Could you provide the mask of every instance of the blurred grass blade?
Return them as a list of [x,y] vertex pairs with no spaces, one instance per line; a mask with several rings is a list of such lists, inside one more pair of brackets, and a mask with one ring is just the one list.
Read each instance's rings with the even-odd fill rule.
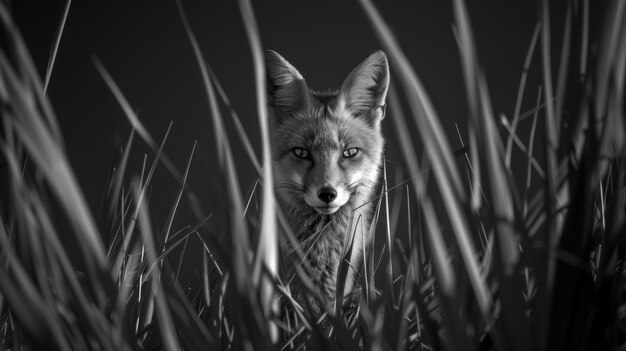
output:
[[548,146],[550,150],[556,150],[558,147],[559,133],[559,126],[557,118],[555,114],[553,100],[554,95],[553,90],[552,73],[551,64],[550,19],[549,2],[546,0],[542,0],[541,13],[541,44],[543,79],[544,90],[546,105],[546,129]]
[[[172,127],[172,123],[170,123],[157,152],[144,182],[143,180],[143,174],[139,181],[133,184],[139,188],[134,189],[136,198],[134,198],[136,205],[131,218],[125,229],[125,235],[121,244],[116,252],[113,253],[116,255],[111,257],[113,263],[116,268],[121,267],[122,263],[126,258],[126,254],[129,249],[131,241],[134,236],[135,228],[137,223],[137,219],[146,195],[148,189],[156,168],[160,159],[165,143],[166,142]],[[124,222],[120,224],[124,227]]]
[[563,107],[565,103],[565,97],[567,85],[567,75],[569,70],[570,60],[571,41],[573,16],[572,1],[567,1],[565,13],[565,21],[563,30],[561,51],[557,81],[555,100],[555,106],[554,110],[556,121],[555,123],[557,127],[557,136],[560,135],[560,130],[563,118]]
[[349,271],[356,268],[350,266],[350,258],[352,254],[355,242],[355,238],[359,229],[363,227],[363,219],[360,215],[356,220],[353,215],[348,226],[349,230],[347,237],[349,240],[344,246],[340,255],[340,260],[339,265],[337,268],[337,276],[335,298],[334,315],[342,315],[342,309],[344,301],[344,292],[345,290],[349,295],[351,286],[346,289],[346,284],[351,282],[352,279],[349,278]]
[[[531,162],[533,156],[533,152],[535,140],[536,127],[537,127],[538,112],[535,112],[532,123],[529,139],[527,151],[527,159],[528,161],[526,169],[526,178],[523,197],[522,202],[523,200],[522,217],[527,219],[528,209],[528,194],[530,190],[532,181],[531,172],[532,171]],[[541,103],[542,93],[542,86],[539,86],[537,97],[536,105],[539,105]]]
[[[446,246],[442,236],[436,213],[430,197],[426,194],[426,186],[421,176],[411,178],[413,187],[421,212],[428,244],[428,251],[431,255],[438,287],[438,295],[442,297],[444,304],[451,304],[458,296],[458,279],[452,265],[450,263]],[[414,146],[409,135],[400,101],[400,100],[392,83],[389,88],[388,95],[390,110],[393,114],[394,128],[398,136],[403,157],[409,174],[420,175],[421,172]],[[446,348],[450,350],[469,350],[473,349],[465,332],[466,325],[463,320],[459,318],[458,311],[453,311],[453,308],[447,308],[443,310],[442,325],[449,335],[447,339],[451,341]],[[419,306],[423,306],[423,299],[415,288],[413,299]],[[422,314],[428,323],[428,313],[424,307]],[[434,345],[438,345],[438,337],[432,339]]]
[[[117,85],[103,65],[97,57],[93,56],[92,61],[119,104],[122,108],[133,129],[137,131],[139,135],[155,153],[158,152],[158,145],[148,132],[135,113]],[[183,183],[182,176],[167,155],[164,153],[159,159],[165,166],[168,171],[179,184]],[[200,203],[196,196],[193,192],[187,192],[187,200],[189,205],[197,219],[201,219],[204,213],[200,208]]]
[[163,243],[167,242],[169,238],[170,232],[176,212],[180,203],[181,198],[185,187],[191,164],[192,159],[197,145],[197,141],[194,141],[193,147],[190,154],[184,173],[182,179],[182,183],[176,196],[176,198],[166,221],[163,238]]
[[[239,5],[244,25],[246,29],[254,64],[257,110],[260,127],[262,144],[262,158],[263,162],[262,175],[263,188],[262,199],[261,228],[256,251],[252,280],[261,290],[260,300],[263,307],[265,316],[268,317],[279,308],[274,300],[273,284],[266,278],[261,280],[261,273],[265,268],[273,278],[278,276],[278,240],[274,197],[271,148],[270,147],[269,126],[266,91],[266,73],[262,48],[258,29],[251,2],[247,0],[240,0]],[[278,330],[274,324],[270,323],[271,338],[274,343],[278,341]]]
[[[142,242],[146,249],[146,261],[148,266],[154,266],[155,268],[147,279],[150,279],[151,294],[155,301],[156,313],[158,320],[158,325],[164,345],[164,349],[168,351],[176,351],[180,349],[180,345],[167,302],[166,295],[161,283],[161,271],[159,266],[154,264],[154,260],[157,254],[154,239],[154,235],[152,231],[148,214],[147,203],[142,206],[141,202],[142,196],[139,192],[139,186],[135,186],[135,198],[137,202],[136,207],[138,209],[137,218],[142,239]],[[137,181],[133,182],[137,185]]]
[[413,111],[413,115],[424,144],[429,147],[425,148],[431,153],[429,158],[435,172],[439,174],[439,178],[444,185],[439,186],[451,192],[451,196],[458,197],[462,203],[465,199],[465,193],[456,167],[452,151],[440,123],[437,115],[421,83],[399,45],[394,38],[390,29],[385,22],[370,0],[360,0],[361,5],[365,11],[381,42],[388,52],[392,65],[396,66],[404,90],[409,98],[408,100]]
[[234,291],[240,298],[241,303],[234,306],[236,316],[235,321],[243,338],[236,341],[235,347],[240,347],[239,343],[248,340],[259,347],[270,347],[272,337],[267,334],[272,327],[266,323],[262,323],[264,311],[269,306],[260,306],[254,298],[254,292],[251,288],[250,275],[250,259],[250,246],[247,229],[242,220],[243,216],[243,203],[234,160],[213,86],[202,54],[196,39],[193,34],[181,3],[177,1],[178,10],[190,43],[193,49],[203,82],[214,128],[214,134],[217,150],[219,167],[221,171],[222,180],[225,182],[226,188],[231,239],[227,244],[227,252],[233,253],[227,257],[231,265],[235,282]]
[[[529,157],[529,161],[532,167],[541,178],[545,178],[545,173],[539,162],[533,155],[528,153],[529,148],[527,147],[513,129],[505,115],[501,113],[500,120],[501,124],[507,132],[508,136],[508,140],[513,141],[522,152]],[[505,169],[511,172],[510,165],[506,166],[506,155],[505,157]]]
[[116,171],[112,180],[111,189],[104,200],[109,202],[108,219],[112,219],[116,210],[120,196],[124,196],[121,192],[122,187],[128,161],[132,144],[134,139],[135,131],[133,128],[131,131],[129,138],[123,151],[122,156],[116,168]]
[[521,294],[521,282],[518,278],[517,270],[520,258],[518,235],[514,229],[515,215],[513,197],[513,190],[508,180],[505,151],[496,126],[486,81],[477,57],[472,31],[464,0],[454,0],[455,19],[461,33],[459,45],[466,83],[468,99],[477,99],[469,104],[477,107],[472,112],[470,121],[477,132],[479,137],[478,150],[484,159],[487,176],[486,181],[489,185],[493,215],[495,226],[497,249],[493,250],[498,263],[494,268],[499,284],[501,304],[507,307],[508,311],[501,313],[496,323],[503,335],[494,335],[496,343],[502,343],[502,349],[524,351],[530,349],[530,338],[524,315],[524,307]]
[[[520,81],[514,112],[511,128],[512,132],[511,136],[515,134],[520,118],[520,112],[524,94],[528,73],[540,31],[540,24],[538,23],[535,28],[524,63],[522,75]],[[512,137],[509,137],[507,141],[506,150],[505,162],[507,169],[510,168],[511,163],[512,141]]]
[[[420,204],[420,208],[423,214],[423,221],[426,227],[426,234],[429,238],[429,243],[431,246],[431,253],[434,263],[440,292],[445,295],[451,297],[455,295],[457,280],[455,273],[448,261],[448,256],[445,244],[440,234],[440,227],[432,204],[429,197],[426,193],[426,188],[421,177],[415,177],[412,182],[416,198]],[[421,174],[414,147],[411,141],[402,111],[399,99],[393,85],[389,89],[389,102],[394,115],[393,121],[396,132],[398,135],[402,153],[408,169],[409,174]]]
[[[476,251],[470,237],[470,229],[462,207],[466,200],[465,192],[462,187],[452,151],[442,130],[437,116],[416,75],[380,14],[369,0],[359,0],[380,39],[390,55],[391,61],[399,71],[398,75],[407,95],[410,106],[417,124],[418,130],[436,175],[435,179],[442,196],[459,248],[479,306],[484,316],[488,316],[492,302],[492,297],[480,272],[476,257]],[[421,194],[423,190],[415,192]]]
[[[31,95],[32,108],[39,108],[53,138],[62,149],[62,137],[59,126],[49,102],[45,97],[38,71],[28,51],[28,49],[20,33],[4,3],[0,3],[0,21],[6,30],[7,46],[7,52],[13,53],[12,58],[16,59],[14,60],[16,75],[19,75],[23,80],[26,88],[32,90],[25,90],[22,98]],[[8,67],[12,66],[9,63]]]
[[579,71],[580,75],[579,78],[582,84],[586,79],[586,75],[588,55],[589,37],[589,4],[590,0],[582,0],[582,9],[580,9],[580,15],[582,18],[581,23],[582,21],[580,33],[581,37],[580,42],[580,62]]
[[208,71],[211,79],[215,86],[224,104],[228,109],[233,119],[234,124],[239,137],[254,167],[259,175],[263,174],[262,173],[261,166],[255,153],[252,145],[242,124],[240,119],[219,81],[210,66],[206,66]]
[[189,350],[199,350],[218,349],[218,344],[203,322],[198,316],[197,312],[190,303],[186,295],[179,284],[177,280],[173,279],[173,275],[166,265],[166,274],[161,275],[163,291],[171,310],[172,320],[177,327],[177,329],[180,334],[181,343]]
[[61,349],[69,347],[61,329],[54,317],[54,314],[50,307],[44,303],[44,299],[39,294],[36,287],[31,282],[27,272],[21,264],[19,259],[11,251],[11,245],[5,229],[5,223],[0,216],[0,248],[3,260],[9,263],[14,277],[11,277],[11,272],[7,269],[0,269],[0,289],[14,311],[14,315],[32,338],[35,345],[43,346],[51,342]]
[[[546,168],[545,189],[545,201],[544,210],[547,216],[541,239],[548,243],[547,249],[550,253],[560,240],[562,224],[562,216],[556,212],[563,202],[559,197],[558,188],[557,152],[559,143],[558,125],[554,109],[550,43],[550,19],[549,4],[547,0],[543,0],[540,13],[541,23],[541,34],[544,99],[546,104],[545,129],[546,140],[545,149]],[[556,261],[551,257],[547,257],[546,274],[542,280],[546,287],[548,295],[553,291],[555,268]],[[549,305],[551,301],[538,300],[543,304],[540,308],[549,316]],[[540,342],[545,339],[546,335],[538,335]]]
[[393,260],[394,256],[392,252],[395,233],[393,235],[390,228],[389,207],[389,202],[388,198],[389,193],[388,188],[386,161],[384,155],[383,157],[383,189],[385,213],[385,217],[387,245],[387,259],[385,272],[386,290],[391,305],[395,306],[396,303],[393,284],[394,273],[393,275]]
[[[86,202],[63,150],[41,118],[40,114],[32,109],[26,111],[14,120],[14,129],[28,151],[31,158],[42,172],[66,213],[77,233],[81,233],[85,237],[78,240],[86,256],[94,255],[96,267],[101,270],[104,266],[104,246]],[[18,105],[18,100],[27,99],[30,95],[18,81],[5,59],[4,55],[0,55],[0,69],[6,79],[7,87],[14,98],[14,103]],[[22,101],[23,106],[28,106],[28,102]]]
[[67,0],[59,25],[55,34],[53,45],[48,62],[48,65],[46,70],[45,77],[43,85],[43,91],[45,95],[47,92],[51,76],[57,56],[58,50],[63,33],[67,19],[72,0]]
[[228,137],[224,126],[222,117],[204,59],[196,39],[191,29],[180,0],[176,1],[180,17],[193,50],[207,96],[211,116],[214,128],[214,135],[220,169],[222,173],[222,179],[226,184],[229,206],[230,232],[232,233],[231,244],[234,254],[232,258],[235,272],[235,281],[240,292],[246,291],[248,283],[246,278],[249,264],[249,241],[247,231],[242,221],[243,215],[243,204],[240,187],[237,182],[237,175]]
[[121,106],[133,129],[137,131],[140,136],[144,139],[153,150],[158,148],[157,144],[140,121],[128,102],[115,82],[109,73],[104,67],[100,60],[97,57],[93,56],[92,61],[119,104]]

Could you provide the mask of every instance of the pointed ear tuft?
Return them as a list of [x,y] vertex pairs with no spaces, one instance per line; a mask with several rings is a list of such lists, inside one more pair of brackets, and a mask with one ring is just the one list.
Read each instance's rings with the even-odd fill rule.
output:
[[267,88],[269,104],[274,107],[277,113],[289,113],[299,109],[306,105],[308,101],[308,88],[301,74],[284,58],[274,51],[268,50],[265,54],[265,59],[267,79]]
[[351,72],[342,85],[340,92],[340,98],[345,104],[346,108],[356,115],[369,116],[377,121],[381,120],[384,116],[384,106],[389,83],[389,68],[387,58],[383,51],[377,51],[368,57]]

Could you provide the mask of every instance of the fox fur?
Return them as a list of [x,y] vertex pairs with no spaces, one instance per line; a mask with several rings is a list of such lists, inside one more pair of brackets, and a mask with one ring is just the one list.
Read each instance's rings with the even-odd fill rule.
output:
[[[350,73],[338,90],[318,91],[309,88],[299,71],[275,51],[267,51],[266,56],[267,83],[275,193],[279,204],[289,223],[311,269],[311,279],[317,296],[322,298],[322,305],[303,287],[293,282],[290,287],[296,301],[305,302],[319,312],[335,299],[338,268],[344,254],[352,242],[350,269],[344,290],[347,294],[353,289],[362,262],[363,250],[372,242],[369,233],[376,201],[372,201],[379,189],[384,143],[381,126],[389,80],[388,62],[384,52],[378,51],[369,56]],[[301,264],[297,261],[290,261],[289,277],[294,274],[294,266]],[[285,252],[292,252],[294,248],[283,240],[282,247]]]

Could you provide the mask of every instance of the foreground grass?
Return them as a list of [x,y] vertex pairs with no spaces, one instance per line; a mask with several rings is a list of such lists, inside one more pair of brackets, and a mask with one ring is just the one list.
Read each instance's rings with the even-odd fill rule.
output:
[[[386,171],[377,210],[378,245],[367,252],[360,287],[346,303],[339,302],[319,319],[290,298],[288,281],[298,278],[307,287],[306,267],[296,277],[284,277],[280,270],[278,234],[294,241],[281,212],[274,212],[271,167],[260,167],[270,163],[261,43],[249,1],[239,1],[253,55],[262,146],[261,159],[257,158],[233,109],[229,109],[238,134],[259,174],[259,184],[246,196],[241,190],[220,103],[232,106],[205,61],[180,5],[179,10],[204,83],[219,161],[219,172],[227,200],[225,240],[203,226],[211,218],[194,205],[194,195],[186,184],[193,151],[183,174],[174,168],[164,152],[169,129],[159,144],[148,134],[110,75],[96,59],[95,65],[126,115],[133,129],[106,187],[102,225],[96,225],[68,162],[57,122],[45,92],[54,62],[54,52],[43,84],[7,9],[0,5],[0,18],[7,41],[0,54],[0,93],[3,129],[0,146],[9,197],[1,199],[0,236],[0,293],[2,345],[11,349],[89,349],[93,350],[168,349],[262,349],[575,350],[623,348],[625,192],[624,143],[626,133],[623,101],[626,64],[626,10],[620,1],[609,2],[603,14],[590,11],[587,1],[569,1],[560,53],[550,53],[549,2],[542,2],[541,21],[530,43],[513,117],[496,117],[492,110],[486,81],[474,46],[470,20],[462,0],[454,1],[455,29],[465,80],[469,110],[467,138],[460,133],[462,148],[457,152],[442,130],[437,113],[418,77],[380,14],[369,0],[359,2],[390,58],[397,82],[390,92],[389,112],[404,160],[401,167],[411,182],[391,185]],[[153,231],[147,192],[160,163],[178,181],[179,189],[161,231]],[[189,285],[182,287],[170,262],[178,261],[171,253],[192,240],[204,248],[203,265]],[[521,102],[526,92],[526,72],[531,64],[540,65],[545,78],[534,109],[522,114]],[[141,176],[126,176],[128,159],[137,136],[155,151],[151,162],[145,161]],[[186,207],[197,215],[197,222],[174,233],[171,225],[180,207]],[[512,149],[521,149],[527,169],[521,176],[511,171]],[[429,191],[425,167],[416,151],[421,145],[437,191]],[[259,214],[247,206],[255,193],[263,199]],[[396,231],[401,210],[408,223],[407,234]],[[515,132],[522,123],[533,123],[527,139]],[[596,32],[589,31],[589,18],[599,18],[603,26]],[[552,76],[551,55],[559,56],[558,74]],[[420,146],[409,136],[412,129],[420,136]],[[62,244],[68,241],[75,243],[75,249]],[[101,238],[111,238],[107,246]]]

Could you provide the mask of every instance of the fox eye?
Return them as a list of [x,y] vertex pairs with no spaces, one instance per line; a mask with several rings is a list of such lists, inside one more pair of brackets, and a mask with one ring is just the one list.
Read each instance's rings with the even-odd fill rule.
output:
[[302,159],[308,159],[310,158],[310,154],[308,150],[304,148],[296,147],[297,148],[293,148],[292,150],[295,156]]
[[350,148],[343,151],[343,156],[346,158],[351,158],[357,155],[359,151],[359,149],[357,148]]

